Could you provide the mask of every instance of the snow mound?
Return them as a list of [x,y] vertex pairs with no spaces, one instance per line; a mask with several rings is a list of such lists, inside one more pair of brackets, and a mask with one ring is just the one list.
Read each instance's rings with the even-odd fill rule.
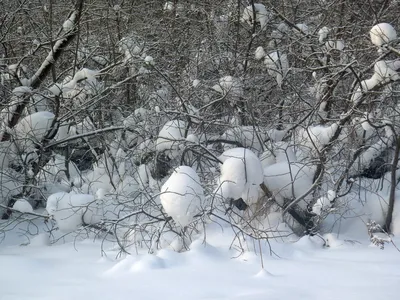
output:
[[161,189],[161,193],[160,197],[162,206],[168,215],[173,218],[174,221],[182,227],[186,226],[193,221],[194,216],[200,212],[202,203],[204,199],[204,192],[202,187],[200,184],[200,180],[195,170],[187,166],[181,166],[176,168],[169,178],[164,184]]
[[15,140],[18,146],[20,151],[32,150],[34,144],[41,141],[45,137],[52,125],[55,115],[48,111],[40,111],[42,112],[37,112],[22,118],[12,130],[14,135]]
[[257,48],[255,52],[255,58],[256,60],[260,60],[266,56],[267,55],[262,46],[261,46],[257,47]]
[[85,80],[89,83],[93,83],[97,81],[95,77],[97,76],[99,72],[95,70],[93,70],[86,68],[84,68],[74,74],[73,81],[78,82]]
[[297,137],[299,146],[298,149],[304,152],[304,155],[312,153],[317,149],[320,150],[328,144],[330,140],[334,135],[338,127],[338,123],[334,123],[329,126],[315,125],[317,126],[311,126],[307,128],[303,128],[299,129]]
[[37,142],[41,140],[45,135],[49,129],[55,116],[54,114],[48,111],[42,111],[27,116],[20,120],[18,124],[16,125],[14,129],[18,139],[26,138],[28,139],[32,139]]
[[266,269],[263,268],[253,277],[262,279],[265,278],[269,278],[274,275],[271,274],[271,273],[266,270]]
[[[309,190],[313,183],[313,169],[309,166],[298,163],[294,163],[280,162],[264,168],[264,183],[275,196],[276,200],[280,205],[284,205],[284,199],[294,199],[302,195]],[[307,209],[307,202],[311,200],[308,196],[304,201],[300,201],[299,206],[304,209]]]
[[157,252],[157,257],[161,258],[163,260],[165,267],[169,268],[172,267],[183,265],[185,261],[184,258],[184,256],[179,253],[178,253],[175,251],[167,249],[161,249],[161,250]]
[[166,231],[168,232],[162,232],[159,239],[159,247],[162,249],[166,249],[177,252],[181,252],[184,247],[183,241],[181,236],[176,233],[171,231]]
[[133,272],[137,272],[150,271],[158,269],[162,269],[166,267],[165,266],[163,259],[154,255],[150,254],[146,254],[148,255],[145,255],[138,261],[133,264],[130,270]]
[[22,213],[32,213],[33,211],[33,209],[30,203],[25,199],[18,199],[14,204],[12,208],[17,210]]
[[76,194],[62,192],[53,194],[47,199],[46,209],[50,216],[52,216],[56,222],[61,232],[71,232],[86,224],[93,224],[98,223],[101,219],[101,207],[96,203],[93,195],[85,194]]
[[199,239],[192,242],[190,246],[189,245],[190,251],[184,254],[193,262],[197,262],[204,263],[204,261],[221,261],[221,258],[223,258],[223,253],[216,247],[206,242],[205,243],[203,239]]
[[237,199],[242,198],[245,203],[248,204],[256,203],[259,197],[260,185],[263,181],[263,172],[261,163],[258,157],[250,150],[243,148],[234,148],[224,152],[219,158],[223,163],[221,169],[221,175],[219,180],[220,184],[216,192],[226,199]]
[[146,56],[144,60],[146,64],[150,65],[154,65],[155,64],[154,60],[152,56]]
[[379,47],[392,41],[397,39],[397,35],[396,31],[391,24],[385,23],[381,23],[372,27],[370,31],[370,37],[371,41],[374,45],[379,46]]

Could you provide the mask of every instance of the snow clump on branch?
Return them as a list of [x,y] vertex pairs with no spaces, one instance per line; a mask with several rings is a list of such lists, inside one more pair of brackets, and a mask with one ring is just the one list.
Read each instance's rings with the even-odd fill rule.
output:
[[266,65],[269,75],[275,77],[279,87],[282,87],[283,80],[286,76],[289,70],[289,63],[288,58],[286,54],[279,51],[274,51],[268,54],[264,50],[261,46],[256,49],[255,57],[258,61],[264,58],[264,64]]
[[261,30],[265,30],[268,22],[271,18],[271,13],[267,11],[266,7],[262,4],[258,3],[255,3],[254,6],[255,13],[253,10],[253,6],[251,5],[247,6],[244,10],[241,20],[244,22],[248,23],[249,25],[253,26],[253,22],[254,16],[255,14],[255,21],[256,23],[260,23],[261,29]]
[[263,182],[263,171],[261,163],[258,157],[250,150],[243,148],[234,148],[224,152],[219,158],[223,163],[221,169],[221,175],[219,181],[220,183],[217,189],[217,193],[225,199],[231,199],[236,200],[242,198],[247,205],[250,205],[257,202],[259,198],[260,186]]
[[379,47],[380,47],[392,41],[397,39],[397,35],[396,31],[391,24],[385,23],[381,23],[372,27],[371,31],[370,29],[370,34],[371,42],[375,45]]

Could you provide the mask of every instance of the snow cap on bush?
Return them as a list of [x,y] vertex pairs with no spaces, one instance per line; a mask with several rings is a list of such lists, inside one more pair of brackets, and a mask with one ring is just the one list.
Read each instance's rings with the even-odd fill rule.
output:
[[224,152],[219,158],[223,163],[221,168],[220,185],[217,191],[224,199],[237,199],[242,198],[247,205],[257,202],[259,195],[259,187],[263,180],[263,171],[261,163],[258,157],[250,150],[243,148],[234,148]]
[[201,204],[204,198],[204,194],[203,187],[201,186],[199,177],[193,168],[186,166],[179,166],[174,171],[169,178],[164,184],[161,189],[161,193],[160,197],[161,203],[165,211],[176,223],[182,227],[186,226],[193,221],[194,216],[200,212]]
[[381,23],[372,27],[370,31],[370,35],[371,41],[374,45],[379,46],[379,47],[396,39],[397,39],[397,35],[396,31],[393,27],[393,26],[387,23]]

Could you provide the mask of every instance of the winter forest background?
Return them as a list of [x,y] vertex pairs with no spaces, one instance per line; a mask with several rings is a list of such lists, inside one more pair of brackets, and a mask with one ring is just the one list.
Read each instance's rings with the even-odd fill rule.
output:
[[23,224],[29,237],[36,235],[31,224],[45,224],[51,244],[66,236],[95,238],[116,242],[121,253],[142,249],[152,252],[165,248],[179,252],[189,250],[191,242],[200,236],[206,239],[208,223],[229,226],[236,233],[230,243],[242,246],[245,237],[253,241],[277,238],[285,240],[306,235],[325,237],[328,232],[370,237],[372,242],[381,246],[400,232],[399,161],[400,137],[399,91],[400,48],[396,32],[399,27],[400,1],[307,0],[259,1],[225,0],[149,1],[77,0],[73,1],[7,0],[0,2],[0,122],[0,212],[0,240],[5,239],[15,226]]

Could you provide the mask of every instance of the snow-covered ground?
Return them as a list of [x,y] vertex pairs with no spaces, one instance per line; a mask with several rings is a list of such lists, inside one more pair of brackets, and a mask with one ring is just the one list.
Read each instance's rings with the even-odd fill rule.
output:
[[208,229],[207,240],[200,239],[193,242],[190,251],[179,253],[164,249],[154,254],[140,253],[119,257],[112,242],[104,242],[102,251],[101,241],[85,240],[59,242],[50,246],[46,245],[46,235],[39,235],[27,245],[28,238],[20,233],[21,225],[8,234],[0,245],[0,300],[47,299],[51,300],[72,299],[76,300],[101,299],[233,299],[287,299],[339,299],[343,300],[394,299],[398,299],[400,278],[400,253],[392,244],[387,244],[384,250],[371,246],[367,240],[351,241],[329,237],[330,247],[323,247],[321,238],[304,237],[292,243],[271,241],[272,255],[268,246],[263,246],[263,261],[266,269],[262,272],[258,244],[248,241],[248,250],[240,254],[236,248],[228,250],[233,237],[231,229],[210,224]]

